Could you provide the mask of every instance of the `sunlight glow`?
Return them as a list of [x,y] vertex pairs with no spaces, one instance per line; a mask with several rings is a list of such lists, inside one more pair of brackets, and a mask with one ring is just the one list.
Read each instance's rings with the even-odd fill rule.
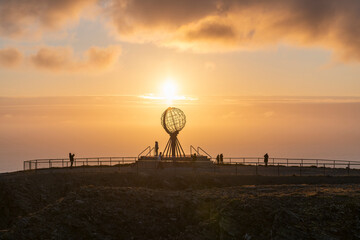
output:
[[145,95],[138,96],[141,98],[151,100],[161,100],[162,103],[166,103],[167,105],[171,105],[175,101],[192,101],[199,100],[196,98],[187,96],[183,96],[177,95],[178,93],[178,86],[176,83],[173,79],[173,78],[168,77],[165,82],[161,85],[161,91],[159,95],[156,95],[152,93]]
[[[137,96],[144,99],[155,100],[167,100],[167,98],[162,96],[157,96],[153,94],[147,94],[149,95],[145,95]],[[194,101],[198,100],[198,98],[182,96],[175,96],[171,99],[174,100],[178,101],[181,100]]]
[[163,94],[166,100],[171,101],[175,99],[176,97],[177,90],[177,86],[173,80],[172,78],[167,78],[167,79],[163,86]]

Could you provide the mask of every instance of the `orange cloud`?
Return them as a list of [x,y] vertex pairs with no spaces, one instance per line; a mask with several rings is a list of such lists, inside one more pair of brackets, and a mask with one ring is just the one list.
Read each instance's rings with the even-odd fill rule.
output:
[[106,48],[92,47],[86,51],[82,59],[76,59],[71,48],[61,47],[46,47],[42,48],[34,55],[30,56],[30,60],[33,65],[38,68],[53,71],[70,71],[93,70],[104,70],[109,68],[114,65],[117,61],[121,53],[121,48],[118,46],[110,46]]
[[228,51],[246,49],[258,49],[281,43],[286,43],[298,46],[318,46],[333,50],[342,61],[360,60],[360,32],[358,15],[360,11],[360,1],[354,0],[254,0],[201,0],[195,1],[191,0],[175,1],[151,0],[113,0],[106,10],[120,38],[127,41],[144,42],[142,41],[154,42],[160,45],[171,46],[184,49],[191,49],[197,51]]
[[23,55],[15,48],[7,48],[3,49],[0,49],[0,66],[7,67],[14,67],[18,65],[22,61],[23,57]]
[[[86,7],[93,6],[103,8],[116,32],[122,40],[132,42],[153,42],[159,45],[193,50],[199,52],[246,50],[264,48],[282,43],[305,47],[310,46],[320,47],[334,51],[336,57],[344,61],[360,61],[360,32],[358,16],[360,9],[360,1],[356,0],[198,0],[165,1],[161,0],[66,0],[59,1],[49,0],[13,0],[11,1],[2,1],[0,5],[0,36],[5,37],[20,36],[25,33],[33,35],[37,32],[49,29],[56,29],[77,20]],[[63,61],[68,62],[67,58],[71,58],[72,53],[67,50],[60,56],[56,56],[53,63],[41,64],[42,66],[59,65],[56,61]],[[44,56],[49,53],[43,52]],[[100,55],[95,53],[96,57]],[[90,61],[99,61],[94,59]]]
[[42,29],[56,29],[71,21],[78,19],[84,8],[93,4],[97,1],[95,0],[63,0],[59,1],[53,0],[13,0],[9,1],[1,1],[0,8],[0,36],[12,37],[21,35],[25,33],[32,34],[37,30]]

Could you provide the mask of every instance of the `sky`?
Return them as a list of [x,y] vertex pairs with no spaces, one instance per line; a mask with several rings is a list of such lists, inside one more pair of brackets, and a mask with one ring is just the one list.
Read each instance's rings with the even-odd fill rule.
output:
[[360,31],[359,24],[360,2],[356,0],[200,0],[196,1],[134,0],[26,0],[0,1],[0,171],[21,170],[22,161],[37,158],[66,157],[70,150],[80,157],[123,155],[136,156],[142,149],[158,140],[162,149],[168,137],[160,124],[160,115],[169,106],[179,107],[185,112],[188,122],[179,137],[187,153],[190,145],[201,146],[213,155],[223,152],[225,156],[261,156],[266,152],[275,157],[329,158],[359,160],[360,121]]

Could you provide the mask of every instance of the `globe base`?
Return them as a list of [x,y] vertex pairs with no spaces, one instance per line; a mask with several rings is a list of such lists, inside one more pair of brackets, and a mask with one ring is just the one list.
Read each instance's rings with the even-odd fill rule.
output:
[[166,157],[185,157],[185,154],[183,149],[177,137],[177,136],[179,132],[177,131],[175,132],[170,134],[170,137],[166,146],[163,152],[163,156]]

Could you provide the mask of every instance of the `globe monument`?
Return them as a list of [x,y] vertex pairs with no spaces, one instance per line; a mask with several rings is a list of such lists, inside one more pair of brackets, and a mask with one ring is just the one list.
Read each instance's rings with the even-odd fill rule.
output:
[[[161,114],[161,124],[164,129],[169,136],[169,140],[167,142],[163,151],[159,157],[158,150],[159,146],[157,140],[155,143],[155,147],[151,147],[149,146],[142,151],[138,156],[138,163],[146,164],[157,163],[158,160],[160,160],[164,163],[171,161],[171,163],[180,163],[193,162],[195,161],[202,164],[204,163],[209,164],[212,157],[204,151],[202,148],[198,147],[197,149],[190,144],[190,154],[186,155],[184,150],[179,141],[178,136],[180,132],[185,126],[187,121],[186,116],[182,110],[178,108],[173,107],[169,107]],[[205,155],[201,154],[205,153]],[[192,150],[194,153],[193,155]]]
[[186,117],[183,111],[177,108],[173,107],[168,107],[163,113],[161,117],[161,123],[166,132],[170,135],[170,137],[163,152],[163,156],[166,157],[185,157],[185,154],[183,149],[177,137],[180,131],[185,127],[186,121]]

